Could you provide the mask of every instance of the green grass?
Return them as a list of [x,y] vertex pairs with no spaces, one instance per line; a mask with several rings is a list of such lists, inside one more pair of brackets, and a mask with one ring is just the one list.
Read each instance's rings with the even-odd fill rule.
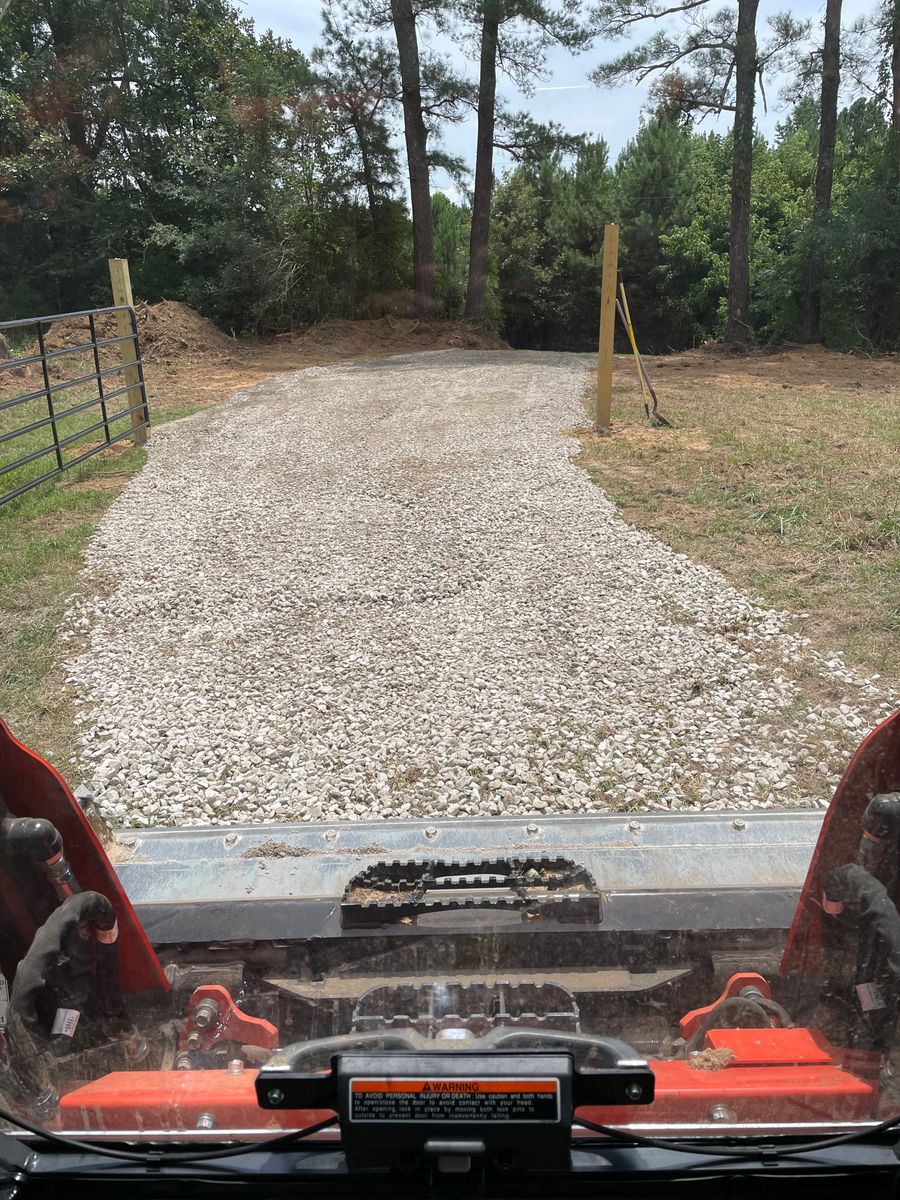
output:
[[[75,755],[76,737],[71,700],[61,678],[62,649],[56,633],[67,603],[76,588],[86,546],[98,522],[126,482],[146,461],[146,452],[125,439],[0,506],[0,714],[16,736],[51,760],[73,783],[78,781],[77,769],[69,762]],[[0,445],[0,465],[17,459],[53,439],[49,426]],[[22,409],[47,414],[46,400],[0,412],[0,432],[40,419],[38,415],[23,415]],[[27,468],[0,476],[0,495],[48,469],[41,458]],[[90,408],[61,422],[60,437],[67,437],[99,419],[99,409]],[[67,453],[72,458],[87,446],[102,440],[102,431],[77,438]],[[86,388],[74,388],[57,395],[69,407],[92,394]],[[181,407],[153,417],[155,424],[199,411],[197,407]],[[113,431],[127,429],[131,418],[124,418]],[[124,396],[112,401],[111,405],[123,406]]]

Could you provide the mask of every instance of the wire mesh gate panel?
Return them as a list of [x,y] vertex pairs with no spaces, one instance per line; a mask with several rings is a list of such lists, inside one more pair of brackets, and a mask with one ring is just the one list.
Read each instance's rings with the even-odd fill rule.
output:
[[[135,309],[118,306],[11,321],[0,322],[0,335],[26,345],[20,357],[0,358],[0,506],[150,425]],[[115,327],[118,313],[127,313],[130,332],[120,335]]]

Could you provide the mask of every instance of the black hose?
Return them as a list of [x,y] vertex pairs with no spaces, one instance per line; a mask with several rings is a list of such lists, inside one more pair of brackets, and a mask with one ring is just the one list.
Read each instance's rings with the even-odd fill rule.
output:
[[[83,1004],[91,998],[90,975],[94,951],[93,934],[87,942],[81,935],[82,927],[93,926],[95,931],[113,933],[116,927],[116,913],[108,899],[97,892],[82,892],[69,897],[52,913],[38,930],[27,952],[17,967],[10,995],[8,1023],[13,1073],[30,1102],[41,1110],[52,1110],[56,1098],[48,1067],[48,1054],[54,1047],[54,1040],[70,1041],[75,1032]],[[109,979],[112,970],[118,971],[118,960],[102,957],[101,1008],[106,1012],[110,1002],[122,1002],[117,982],[113,986]],[[41,1015],[42,1002],[47,991],[52,993],[57,1006],[54,1022],[48,1031]],[[102,949],[116,951],[115,943],[110,943]]]
[[771,1024],[769,1014],[764,1007],[765,999],[739,995],[723,999],[713,1007],[690,1037],[685,1044],[685,1053],[688,1054],[698,1049],[709,1030],[722,1027],[723,1019],[728,1018],[728,1027],[734,1027],[734,1013],[742,1011],[753,1016],[755,1023],[744,1027],[755,1028],[769,1028]]
[[852,905],[857,909],[860,919],[884,948],[883,958],[887,969],[895,982],[900,982],[900,915],[885,886],[862,866],[854,863],[838,867],[829,872],[824,881],[824,894],[828,901]]

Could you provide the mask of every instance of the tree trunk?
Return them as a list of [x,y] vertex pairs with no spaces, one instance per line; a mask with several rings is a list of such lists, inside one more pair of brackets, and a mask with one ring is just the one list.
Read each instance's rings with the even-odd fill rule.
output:
[[891,100],[891,146],[895,173],[900,176],[900,0],[895,0],[894,4],[891,31],[891,79],[892,83]]
[[750,300],[749,244],[755,95],[758,66],[757,59],[756,22],[759,0],[739,0],[735,60],[735,105],[731,191],[728,314],[725,336],[727,341],[748,342],[753,339],[749,310]]
[[419,317],[432,316],[436,306],[432,218],[426,131],[422,108],[420,67],[415,18],[411,0],[391,0],[391,10],[397,44],[402,90],[402,103],[408,164],[413,230],[413,270],[414,314]]
[[471,223],[469,261],[465,317],[480,322],[484,317],[489,255],[489,234],[493,179],[493,161],[496,90],[496,66],[499,31],[499,0],[485,0],[481,42],[477,137],[473,204]]
[[816,170],[812,244],[801,340],[812,343],[821,341],[821,290],[824,278],[824,229],[830,212],[833,182],[840,71],[841,14],[842,0],[827,0],[824,31],[819,139]]

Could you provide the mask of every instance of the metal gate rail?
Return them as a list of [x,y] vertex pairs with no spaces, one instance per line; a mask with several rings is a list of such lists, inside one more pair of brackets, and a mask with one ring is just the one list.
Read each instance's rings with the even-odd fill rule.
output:
[[[0,333],[35,327],[38,352],[0,362],[0,479],[50,455],[55,456],[55,466],[0,495],[0,506],[91,457],[150,423],[135,309],[125,306],[113,306],[53,315],[0,322]],[[87,319],[89,338],[81,344],[47,350],[45,327],[54,323]],[[17,395],[5,397],[5,372],[40,366],[42,386]],[[50,365],[60,360],[88,352],[92,355],[94,370],[55,382],[51,380]],[[46,429],[53,439],[36,449],[30,449],[20,457],[7,461],[2,454],[2,446]],[[118,313],[127,313],[131,329],[129,333],[108,337],[97,337],[97,317]],[[40,400],[46,400],[47,415],[7,429],[4,414]],[[65,408],[58,408],[55,397],[70,389],[96,383],[96,395]],[[80,413],[87,413],[92,409],[98,409],[100,419],[61,437],[60,423]],[[101,367],[100,351],[102,347],[117,345],[123,348],[130,342],[131,357],[123,353],[123,362]],[[70,458],[64,457],[64,450],[86,436],[101,431],[103,440]],[[103,381],[125,372],[125,384],[108,389]],[[124,396],[126,407],[113,413],[108,410],[110,402]],[[115,431],[110,427],[128,416],[131,420],[125,429]]]

